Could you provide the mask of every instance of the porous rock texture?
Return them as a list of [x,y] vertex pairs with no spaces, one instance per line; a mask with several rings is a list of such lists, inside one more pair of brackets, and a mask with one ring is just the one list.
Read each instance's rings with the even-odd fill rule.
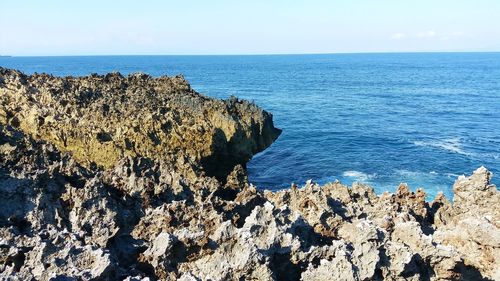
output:
[[[94,89],[105,89],[105,75],[79,78],[56,78],[45,75],[26,76],[16,71],[2,69],[0,77],[1,120],[0,133],[0,279],[5,280],[402,280],[500,280],[500,195],[496,187],[490,184],[492,174],[482,166],[469,177],[461,177],[455,182],[453,203],[440,194],[430,203],[422,189],[413,192],[402,183],[395,193],[376,195],[370,187],[360,184],[348,187],[337,182],[320,186],[312,182],[277,192],[263,191],[248,183],[244,165],[251,155],[271,144],[280,132],[273,128],[271,116],[253,105],[236,100],[222,102],[199,96],[180,78],[154,78],[136,75],[125,77],[115,74],[108,76],[128,83],[124,88],[107,88],[101,94],[107,102],[112,102],[111,91],[130,97],[153,84],[157,89],[176,88],[170,92],[154,91],[160,103],[173,99],[178,103],[146,125],[140,122],[127,136],[134,140],[134,149],[120,142],[113,125],[125,128],[133,119],[122,105],[110,105],[107,111],[112,113],[108,121],[103,112],[91,114],[96,99],[91,98],[74,107],[77,91],[50,92],[54,81],[67,81],[63,89],[73,89],[84,84]],[[194,138],[189,149],[176,142],[170,147],[171,133],[182,139],[195,137],[187,123],[195,127],[199,121],[204,132],[221,130],[228,121],[238,131],[236,139],[224,137],[198,156]],[[152,141],[147,130],[159,125],[171,109],[184,118],[201,118],[195,121],[176,119],[175,130],[165,131],[159,144]],[[228,119],[220,124],[206,119],[212,114],[184,113],[193,109],[188,101],[197,100],[195,107],[219,112]],[[140,99],[134,99],[128,107],[132,111],[144,109],[143,114],[156,106],[152,103],[139,106]],[[100,132],[110,134],[111,140],[98,143],[90,138]],[[65,113],[58,113],[54,108],[61,109],[59,94],[67,100]],[[33,117],[44,116],[44,121],[31,128]],[[204,153],[217,156],[215,162],[204,161]],[[71,124],[68,120],[79,109],[82,113]],[[211,166],[223,161],[227,167],[218,170]],[[209,173],[207,169],[217,170],[217,176]],[[173,81],[183,81],[178,89]],[[97,155],[102,150],[107,156]],[[200,138],[210,134],[199,133]]]
[[223,178],[237,164],[243,165],[256,153],[268,147],[279,135],[282,131],[273,127],[272,116],[251,103],[234,98],[224,101],[204,97],[194,91],[182,76],[154,78],[145,74],[135,74],[124,77],[118,73],[111,73],[103,76],[93,75],[86,77],[68,77],[62,78],[44,74],[28,76],[18,71],[0,68],[0,123],[13,125],[34,138],[51,142],[61,151],[70,151],[75,159],[86,166],[93,163],[105,168],[112,168],[124,156],[140,156],[158,160],[183,152],[188,155],[203,166],[207,174]]

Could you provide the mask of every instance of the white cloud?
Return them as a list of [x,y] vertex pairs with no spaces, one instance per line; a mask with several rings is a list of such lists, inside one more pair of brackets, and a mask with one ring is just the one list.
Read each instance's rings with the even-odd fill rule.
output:
[[465,34],[463,32],[459,31],[455,31],[440,37],[440,39],[444,41],[456,39],[463,37],[464,37]]
[[438,35],[437,34],[435,31],[431,30],[428,31],[422,32],[417,33],[416,37],[419,38],[432,38]]
[[465,36],[465,33],[461,31],[447,32],[441,32],[439,33],[433,30],[430,30],[426,31],[421,31],[413,34],[409,33],[400,32],[396,32],[391,35],[391,40],[401,40],[405,39],[409,40],[414,39],[431,39],[445,41],[457,39]]
[[398,40],[403,39],[407,37],[405,33],[394,33],[391,38],[394,40]]

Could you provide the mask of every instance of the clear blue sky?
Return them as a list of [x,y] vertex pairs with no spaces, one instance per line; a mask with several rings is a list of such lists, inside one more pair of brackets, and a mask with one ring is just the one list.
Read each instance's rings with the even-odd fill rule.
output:
[[331,1],[257,0],[248,1],[226,0],[131,1],[79,0],[44,0],[0,1],[0,54],[9,55],[100,55],[123,54],[246,54],[301,53],[371,52],[438,51],[500,51],[500,0],[357,0]]

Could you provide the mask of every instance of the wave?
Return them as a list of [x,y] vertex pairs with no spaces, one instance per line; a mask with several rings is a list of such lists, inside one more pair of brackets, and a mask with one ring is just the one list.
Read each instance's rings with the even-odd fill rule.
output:
[[369,174],[358,171],[352,170],[347,171],[343,172],[343,177],[347,177],[355,179],[357,181],[367,181],[372,179],[377,175],[375,174]]
[[413,141],[414,145],[424,147],[429,147],[438,148],[451,152],[463,155],[471,156],[469,155],[471,154],[463,150],[462,143],[461,143],[459,138],[451,138],[449,139],[440,140],[420,141]]
[[444,175],[449,178],[457,178],[462,175],[464,174],[449,173],[445,173]]
[[[463,148],[464,144],[462,143],[460,138],[448,138],[450,139],[436,140],[427,140],[429,141],[418,140],[413,142],[414,145],[422,147],[428,147],[441,149],[450,152],[466,156],[475,159],[479,159],[481,160],[490,158],[494,160],[500,159],[500,153],[492,152],[483,153],[479,152],[473,152],[467,151]],[[481,147],[481,144],[476,144],[474,145],[470,144],[470,146],[477,147]]]
[[402,169],[395,169],[394,171],[396,175],[398,175],[407,178],[430,177],[429,176],[436,176],[440,174],[434,171],[428,172],[413,171]]
[[433,170],[429,172],[413,171],[402,169],[395,169],[394,172],[397,175],[408,178],[429,177],[440,177],[444,176],[450,178],[456,177],[460,176],[460,174],[450,173],[440,173]]

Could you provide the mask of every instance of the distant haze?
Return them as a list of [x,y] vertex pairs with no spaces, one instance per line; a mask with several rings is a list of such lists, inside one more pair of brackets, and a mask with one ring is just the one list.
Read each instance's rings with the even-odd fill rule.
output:
[[316,1],[270,0],[237,1],[223,0],[205,1],[197,0],[175,1],[99,1],[95,0],[79,1],[48,0],[44,1],[27,0],[23,1],[1,1],[0,6],[0,55],[135,55],[170,54],[280,54],[303,53],[371,52],[469,51],[500,51],[500,0],[394,0]]

